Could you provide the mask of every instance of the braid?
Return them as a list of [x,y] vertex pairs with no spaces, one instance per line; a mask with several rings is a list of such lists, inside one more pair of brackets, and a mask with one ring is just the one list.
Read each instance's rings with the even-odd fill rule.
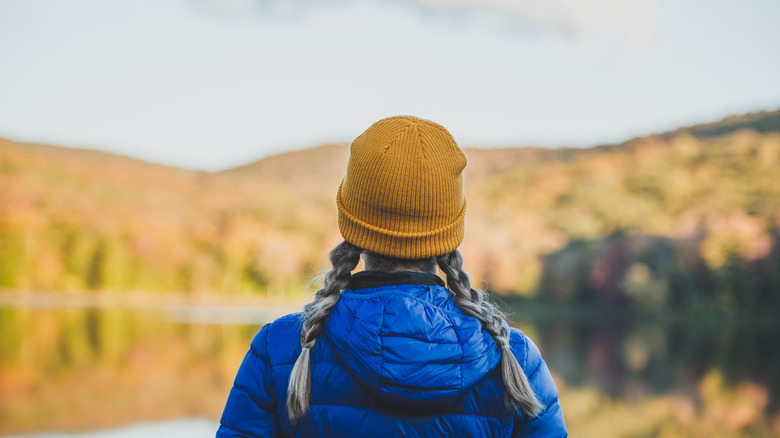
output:
[[333,267],[325,276],[323,288],[316,292],[314,300],[304,306],[304,320],[301,332],[300,343],[302,350],[295,363],[290,375],[287,400],[288,414],[291,421],[295,421],[301,417],[308,411],[311,397],[311,387],[310,350],[314,348],[317,338],[322,331],[330,312],[339,300],[341,291],[347,287],[351,278],[351,271],[357,266],[360,259],[361,249],[347,242],[343,241],[330,252],[330,260]]
[[527,415],[534,416],[542,408],[522,368],[509,348],[509,334],[502,313],[491,304],[484,299],[486,295],[484,291],[471,288],[470,276],[462,269],[462,255],[456,250],[450,253],[437,257],[438,266],[443,271],[447,278],[447,286],[454,294],[454,303],[466,314],[476,318],[482,323],[483,327],[494,339],[501,352],[501,368],[505,391],[505,404],[512,409],[518,409]]

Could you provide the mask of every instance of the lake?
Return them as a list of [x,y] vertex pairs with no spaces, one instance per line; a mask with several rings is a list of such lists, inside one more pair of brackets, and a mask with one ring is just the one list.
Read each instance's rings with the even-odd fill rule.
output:
[[[131,425],[90,432],[62,433],[47,433],[32,435],[36,438],[135,438],[139,437],[152,438],[184,437],[191,438],[213,438],[219,423],[214,420],[195,418],[189,419],[171,420]],[[22,435],[14,438],[31,437],[28,435]]]
[[[147,303],[101,297],[3,293],[0,297],[0,436],[19,435],[96,438],[106,436],[212,436],[235,373],[253,335],[262,324],[296,308],[292,306],[268,306],[255,302],[238,306],[170,300]],[[780,436],[780,356],[778,323],[771,320],[707,313],[685,317],[656,314],[635,315],[604,311],[582,314],[509,305],[518,326],[538,344],[558,384],[565,416],[573,437],[672,437],[703,436],[744,437]]]

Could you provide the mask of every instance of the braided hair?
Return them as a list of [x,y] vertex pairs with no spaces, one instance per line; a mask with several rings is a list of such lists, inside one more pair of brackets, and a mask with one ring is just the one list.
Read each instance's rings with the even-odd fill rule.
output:
[[351,271],[358,265],[362,249],[344,241],[330,251],[330,260],[333,267],[325,276],[323,288],[316,292],[314,300],[304,306],[304,320],[301,331],[300,344],[302,350],[292,369],[288,386],[287,404],[290,421],[295,421],[304,415],[309,409],[311,394],[310,350],[314,347],[318,337],[323,330],[330,312],[339,300],[341,291],[347,287],[351,278]]
[[503,381],[505,389],[505,404],[512,409],[517,409],[530,416],[534,416],[541,410],[541,405],[534,392],[523,369],[510,349],[509,340],[509,332],[502,313],[493,305],[485,299],[486,295],[484,291],[472,288],[470,277],[462,268],[462,255],[457,250],[436,258],[438,266],[447,277],[447,286],[454,294],[454,302],[464,313],[477,319],[482,323],[483,329],[487,330],[501,350],[501,368]]

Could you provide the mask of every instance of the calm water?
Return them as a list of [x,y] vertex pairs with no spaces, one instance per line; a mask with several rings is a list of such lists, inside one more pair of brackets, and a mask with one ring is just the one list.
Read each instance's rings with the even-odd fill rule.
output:
[[606,314],[600,317],[582,318],[547,318],[529,322],[529,331],[542,350],[551,370],[569,385],[593,387],[617,399],[656,394],[683,393],[696,393],[703,378],[713,373],[721,375],[726,383],[736,385],[747,381],[766,390],[768,410],[777,410],[780,399],[780,325],[775,322],[748,318],[739,319],[718,317],[713,315],[670,319],[650,315],[640,316],[625,315],[613,316]]
[[[193,418],[193,419],[172,420],[131,425],[97,431],[77,433],[47,433],[32,435],[36,438],[159,438],[181,437],[194,438],[213,438],[219,422],[213,420]],[[12,438],[30,437],[30,435],[25,435]]]
[[[166,435],[196,436],[186,431],[212,428],[221,411],[234,375],[252,337],[261,324],[276,317],[283,309],[270,308],[210,308],[185,306],[117,308],[107,305],[46,305],[44,300],[0,303],[0,436],[31,434],[56,437],[149,436]],[[704,437],[709,423],[725,422],[718,430],[734,430],[733,436],[780,436],[780,418],[777,414],[780,391],[780,355],[778,325],[756,319],[702,317],[674,320],[651,316],[640,318],[607,314],[584,318],[555,316],[547,311],[544,318],[527,316],[518,324],[540,347],[558,383],[572,436],[638,436],[630,428],[647,422],[646,436],[692,436],[688,430],[701,430]],[[622,415],[633,418],[627,433],[600,431],[598,418]],[[726,415],[735,406],[745,413],[740,416]],[[120,430],[111,428],[134,425]]]

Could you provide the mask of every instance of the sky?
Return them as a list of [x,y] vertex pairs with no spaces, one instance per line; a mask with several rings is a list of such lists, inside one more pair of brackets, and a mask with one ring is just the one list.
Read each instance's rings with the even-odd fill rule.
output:
[[780,108],[780,2],[771,0],[125,0],[0,0],[0,138],[104,150],[163,164],[205,170],[225,169],[278,153],[333,142],[348,142],[380,118],[410,113],[445,125],[462,147],[557,146],[589,147],[747,112]]

